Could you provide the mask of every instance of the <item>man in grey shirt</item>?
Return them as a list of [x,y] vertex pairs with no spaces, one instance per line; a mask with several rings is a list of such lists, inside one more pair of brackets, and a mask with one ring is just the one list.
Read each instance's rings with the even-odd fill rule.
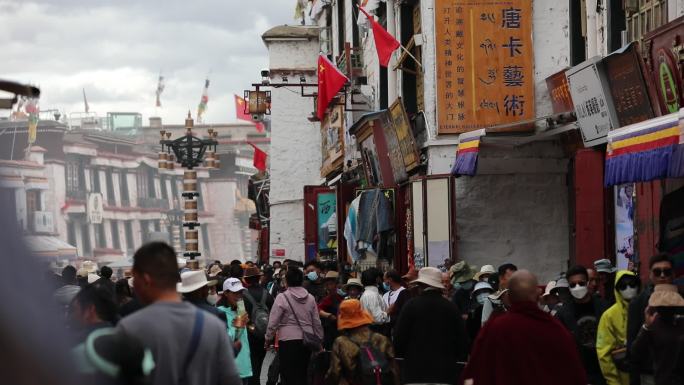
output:
[[117,327],[118,331],[138,338],[152,351],[155,362],[155,368],[152,374],[152,385],[242,385],[235,365],[233,351],[227,335],[226,326],[215,317],[182,300],[176,290],[176,284],[178,280],[178,268],[174,250],[162,241],[145,244],[135,253],[133,266],[134,288],[137,296],[146,307],[121,320]]

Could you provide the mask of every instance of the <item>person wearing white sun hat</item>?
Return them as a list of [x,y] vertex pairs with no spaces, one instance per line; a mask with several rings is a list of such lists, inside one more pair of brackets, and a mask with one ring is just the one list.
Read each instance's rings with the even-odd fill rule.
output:
[[204,271],[186,271],[181,274],[181,282],[177,283],[177,291],[182,294],[184,300],[189,302],[201,309],[213,314],[224,322],[226,321],[225,313],[218,310],[215,306],[218,299],[214,295],[210,295],[210,288],[217,284],[216,280],[208,281]]

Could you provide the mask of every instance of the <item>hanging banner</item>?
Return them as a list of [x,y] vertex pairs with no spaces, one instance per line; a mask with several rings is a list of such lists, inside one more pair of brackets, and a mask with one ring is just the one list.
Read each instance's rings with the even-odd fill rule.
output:
[[621,270],[627,269],[629,262],[633,260],[635,256],[634,251],[634,214],[635,210],[633,198],[634,184],[624,184],[614,187],[615,197],[614,196],[615,208],[615,229],[616,263],[617,268]]
[[317,195],[317,212],[318,234],[318,251],[321,253],[334,253],[337,249],[337,227],[336,204],[336,194],[333,192],[329,193],[322,193]]
[[[531,119],[535,118],[534,67],[534,57],[532,35],[532,2],[528,0],[495,1],[491,0],[435,0],[438,134],[461,133],[501,124]],[[530,130],[529,126],[519,127],[506,130]]]

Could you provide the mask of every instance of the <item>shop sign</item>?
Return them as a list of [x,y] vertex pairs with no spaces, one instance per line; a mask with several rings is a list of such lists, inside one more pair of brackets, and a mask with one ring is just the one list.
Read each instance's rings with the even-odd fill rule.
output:
[[103,210],[104,212],[103,203],[103,198],[101,193],[92,193],[88,195],[87,214],[88,222],[94,224],[101,224],[103,219]]
[[585,146],[589,147],[606,142],[606,136],[611,129],[617,126],[613,113],[612,102],[605,77],[600,74],[601,57],[594,57],[568,70],[566,74],[570,88],[570,92],[578,122]]
[[667,114],[677,112],[682,106],[682,100],[684,96],[684,90],[682,86],[682,77],[681,58],[684,51],[684,27],[684,17],[680,17],[646,34],[643,39],[646,53],[645,59],[649,62],[651,80],[655,87],[661,114]]
[[567,68],[546,78],[547,89],[552,103],[552,109],[554,114],[558,114],[573,111],[574,107],[571,95],[570,94],[569,84],[566,75]]
[[649,119],[655,116],[650,102],[647,88],[641,68],[637,49],[638,45],[633,43],[616,52],[611,54],[603,59],[602,63],[606,75],[618,125],[622,127]]
[[[398,184],[407,180],[408,177],[405,165],[405,160],[401,148],[401,144],[399,140],[390,114],[387,112],[381,115],[380,123],[382,127],[382,132],[388,157],[394,183]],[[379,149],[384,146],[379,146]]]
[[329,175],[337,169],[342,167],[344,156],[344,106],[334,106],[321,123],[321,152],[322,158],[321,173],[321,177],[325,177]]
[[322,254],[334,254],[337,250],[337,217],[336,213],[337,209],[336,204],[336,195],[334,191],[329,193],[321,193],[317,195],[317,212],[318,234],[318,251]]
[[284,249],[273,249],[272,251],[272,255],[276,257],[285,257],[286,253],[286,250]]
[[401,98],[397,98],[397,100],[390,106],[389,111],[390,116],[395,135],[396,135],[399,147],[403,160],[405,171],[409,172],[416,168],[419,164],[419,157],[410,123]]
[[[496,0],[435,0],[438,134],[461,133],[492,126],[535,118],[534,57],[532,35],[532,2],[528,0],[511,0],[503,2]],[[522,128],[518,126],[507,130],[530,130],[529,125]]]

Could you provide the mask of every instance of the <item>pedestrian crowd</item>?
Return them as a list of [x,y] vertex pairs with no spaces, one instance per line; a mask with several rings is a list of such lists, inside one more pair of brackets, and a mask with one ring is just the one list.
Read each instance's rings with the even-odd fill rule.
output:
[[[496,385],[511,384],[684,385],[684,300],[673,283],[673,262],[663,253],[650,258],[648,279],[641,279],[634,271],[615,269],[608,259],[597,260],[592,266],[573,266],[557,278],[541,286],[535,274],[509,263],[497,267],[485,265],[478,269],[464,261],[411,270],[406,274],[372,268],[357,273],[318,261],[300,262],[288,260],[263,266],[235,261],[225,265],[217,260],[201,270],[179,269],[174,249],[163,243],[147,243],[134,254],[132,276],[113,281],[111,269],[85,266],[79,270],[67,265],[52,298],[63,312],[64,325],[72,339],[72,357],[85,383],[174,385],[179,384],[261,384],[262,372],[270,385],[342,384],[351,385],[445,384]],[[274,359],[265,360],[270,350]]]

